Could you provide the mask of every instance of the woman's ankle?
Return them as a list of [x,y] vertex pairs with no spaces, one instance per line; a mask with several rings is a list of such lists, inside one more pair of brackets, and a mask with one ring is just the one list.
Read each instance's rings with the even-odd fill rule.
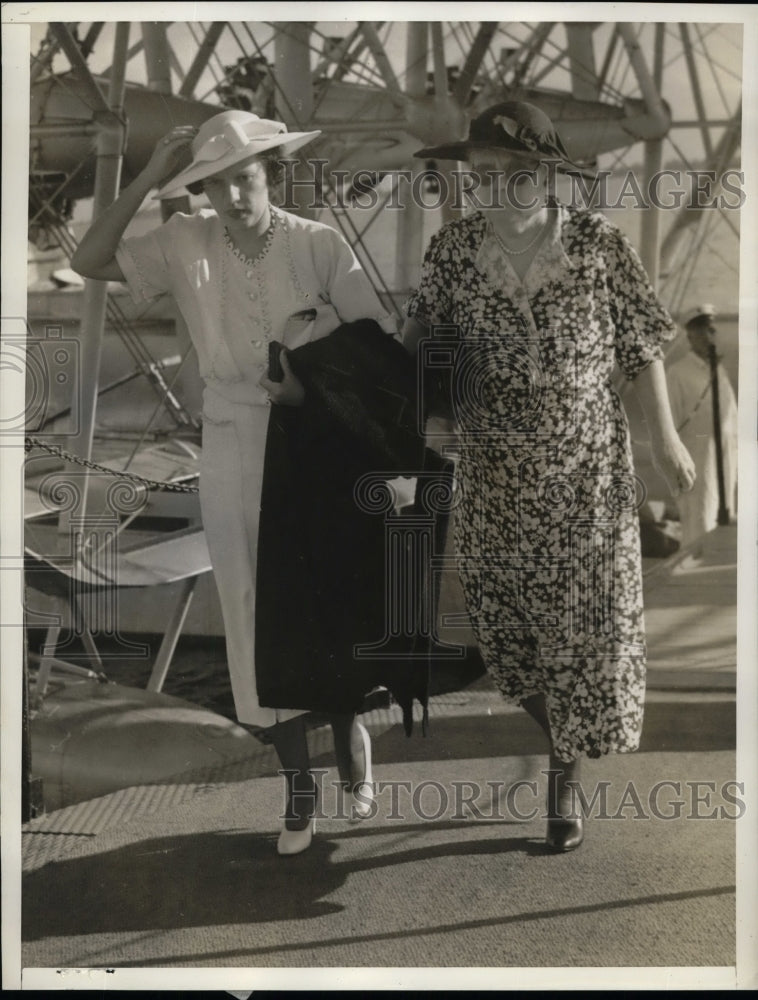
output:
[[548,791],[547,798],[548,818],[573,817],[577,814],[577,799],[576,786],[580,777],[580,760],[576,759],[570,762],[562,761],[551,753],[548,774]]
[[303,829],[315,814],[318,796],[318,787],[313,774],[309,771],[286,776],[287,802],[285,817],[285,821],[287,828],[292,830]]
[[357,732],[355,715],[339,714],[330,716],[333,735],[335,759],[341,785],[347,788],[351,783],[351,776],[350,776],[356,732]]

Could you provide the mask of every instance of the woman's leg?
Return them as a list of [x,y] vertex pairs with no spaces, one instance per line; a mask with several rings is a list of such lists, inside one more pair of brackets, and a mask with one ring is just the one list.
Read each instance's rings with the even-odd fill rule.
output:
[[332,727],[338,770],[344,791],[352,796],[351,817],[354,821],[374,815],[374,787],[373,783],[370,740],[367,731],[354,714],[330,715],[330,722]]
[[350,787],[361,781],[366,771],[366,765],[363,741],[356,714],[335,714],[328,717],[332,728],[337,766],[342,783]]
[[520,704],[527,712],[538,724],[546,734],[550,743],[552,751],[552,744],[550,726],[546,708],[544,696],[541,694],[537,694],[524,699]]
[[575,794],[570,783],[580,781],[580,759],[569,762],[562,761],[555,755],[552,742],[551,731],[544,696],[540,694],[525,699],[521,702],[522,706],[544,731],[550,744],[548,783],[548,819],[575,816]]
[[310,760],[303,715],[267,728],[284,771],[287,790],[287,804],[285,826],[288,830],[302,830],[306,828],[315,809],[316,786],[310,771]]

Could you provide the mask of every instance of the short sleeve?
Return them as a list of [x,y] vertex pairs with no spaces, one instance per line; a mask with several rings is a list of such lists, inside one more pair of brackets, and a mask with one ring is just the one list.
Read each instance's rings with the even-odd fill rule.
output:
[[409,298],[405,304],[404,311],[407,316],[428,327],[452,322],[452,306],[451,291],[454,285],[452,269],[452,256],[447,245],[449,241],[443,231],[432,238],[425,254],[418,288]]
[[189,234],[186,230],[188,222],[192,223],[193,217],[176,212],[167,222],[142,236],[121,239],[116,252],[116,258],[133,299],[138,303],[146,302],[170,291],[172,282],[171,272],[170,247],[182,246]]
[[318,231],[319,236],[313,248],[314,263],[322,285],[342,322],[353,322],[360,319],[374,319],[388,332],[396,332],[395,318],[384,307],[352,248],[337,231],[325,226]]
[[612,226],[607,234],[606,257],[611,318],[615,328],[615,351],[617,363],[627,379],[632,380],[651,363],[664,357],[663,345],[677,337],[677,328],[670,315],[659,301],[637,253],[626,237]]
[[150,233],[143,236],[126,238],[121,240],[116,252],[116,259],[133,300],[138,303],[148,301],[155,298],[169,290],[169,269],[162,247],[155,233]]

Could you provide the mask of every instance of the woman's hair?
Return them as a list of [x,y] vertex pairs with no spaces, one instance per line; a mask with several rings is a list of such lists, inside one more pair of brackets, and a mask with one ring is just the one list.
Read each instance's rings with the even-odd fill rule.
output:
[[[283,179],[284,175],[284,166],[278,159],[275,150],[270,153],[264,153],[258,158],[264,163],[267,181],[269,187],[277,187]],[[203,193],[204,189],[204,180],[199,180],[186,185],[188,191],[194,195],[199,195]]]

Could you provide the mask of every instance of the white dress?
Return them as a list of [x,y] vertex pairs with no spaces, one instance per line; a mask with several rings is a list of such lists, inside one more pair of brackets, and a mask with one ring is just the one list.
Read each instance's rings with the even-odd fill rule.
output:
[[[689,350],[686,355],[670,367],[666,372],[672,414],[681,440],[692,456],[696,471],[696,482],[692,491],[680,495],[677,499],[682,531],[682,546],[688,545],[717,526],[719,502],[715,440],[714,436],[710,364]],[[719,398],[726,505],[731,515],[735,513],[737,465],[737,406],[734,392],[726,372],[718,365]]]
[[267,394],[258,384],[267,369],[268,342],[275,339],[291,349],[329,334],[341,323],[373,317],[388,331],[394,331],[394,321],[380,302],[348,243],[332,228],[273,208],[274,238],[266,254],[251,264],[244,263],[225,242],[223,226],[214,211],[204,210],[192,216],[177,213],[167,223],[147,235],[121,240],[116,257],[135,302],[143,302],[165,293],[172,294],[186,322],[199,359],[200,372],[205,381],[200,495],[201,511],[224,618],[229,669],[236,712],[240,723],[266,727],[303,713],[299,710],[272,709],[259,705],[255,675],[255,602],[258,531],[265,444],[270,411]]

